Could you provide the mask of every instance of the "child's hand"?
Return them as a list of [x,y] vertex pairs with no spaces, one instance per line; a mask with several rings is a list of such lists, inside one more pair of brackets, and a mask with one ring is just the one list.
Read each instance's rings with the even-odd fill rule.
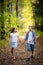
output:
[[31,42],[33,42],[33,40],[28,41]]

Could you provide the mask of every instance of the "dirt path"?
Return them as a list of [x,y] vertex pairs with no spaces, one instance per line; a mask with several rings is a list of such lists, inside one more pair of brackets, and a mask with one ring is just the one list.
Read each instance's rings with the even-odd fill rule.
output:
[[16,52],[16,58],[17,56],[16,60],[13,60],[11,56],[10,51],[9,45],[5,46],[4,48],[0,49],[0,65],[43,65],[43,37],[39,37],[38,39],[37,37],[37,42],[35,46],[34,57],[34,59],[30,59],[30,61],[28,63],[26,60],[27,56],[26,43],[23,44],[23,40],[21,38],[21,43],[18,44],[18,49],[17,47],[15,54]]

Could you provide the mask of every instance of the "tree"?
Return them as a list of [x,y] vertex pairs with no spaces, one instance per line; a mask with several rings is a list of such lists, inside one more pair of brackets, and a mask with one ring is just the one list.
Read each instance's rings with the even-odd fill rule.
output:
[[12,9],[12,0],[8,0],[8,10],[9,16],[8,20],[9,24],[9,29],[11,29],[11,21]]
[[[21,33],[27,30],[28,25],[31,24],[29,25],[34,25],[34,19],[33,14],[34,16],[32,5],[31,0],[0,0],[0,5],[1,3],[0,8],[0,15],[1,13],[0,20],[1,18],[0,23],[1,27],[0,25],[0,30],[3,30],[1,31],[5,30],[4,31],[3,35],[4,37],[6,33],[6,36],[8,32],[9,34],[9,29],[10,31],[12,27],[15,27],[21,31]],[[1,36],[2,36],[2,35],[1,34]]]
[[16,15],[18,18],[18,1],[20,0],[16,0]]
[[35,21],[36,25],[36,28],[40,30],[43,30],[43,0],[33,0],[32,3],[34,11],[35,16],[34,14],[35,19],[36,23]]
[[1,17],[0,21],[1,19],[0,23],[1,21],[1,33],[0,31],[1,35],[1,39],[4,39],[5,37],[5,31],[4,27],[5,29],[4,20],[4,0],[2,0],[0,1],[0,5],[1,11],[0,9],[1,15],[0,19]]

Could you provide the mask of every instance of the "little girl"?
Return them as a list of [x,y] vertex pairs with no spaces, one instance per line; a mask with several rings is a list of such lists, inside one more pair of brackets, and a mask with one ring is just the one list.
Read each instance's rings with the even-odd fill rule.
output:
[[11,50],[12,57],[15,59],[15,53],[14,55],[15,50],[14,52],[15,48],[17,48],[18,44],[18,33],[16,32],[16,28],[12,28],[12,30],[10,34],[10,38]]

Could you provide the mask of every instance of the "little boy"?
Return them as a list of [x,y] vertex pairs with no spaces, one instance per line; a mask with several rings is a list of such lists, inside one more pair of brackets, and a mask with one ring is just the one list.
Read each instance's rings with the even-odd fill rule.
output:
[[[28,56],[27,60],[30,60],[30,55],[31,55],[31,58],[33,58],[34,46],[36,42],[36,33],[33,31],[32,26],[29,26],[29,31],[27,32],[25,40],[26,40],[27,44],[27,46]],[[30,54],[30,53],[31,53],[31,54]]]

